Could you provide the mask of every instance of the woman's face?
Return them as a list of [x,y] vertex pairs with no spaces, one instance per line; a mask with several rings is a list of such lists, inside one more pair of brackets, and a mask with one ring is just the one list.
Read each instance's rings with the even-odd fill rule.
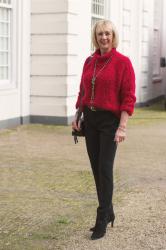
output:
[[97,26],[96,32],[96,36],[100,51],[102,52],[100,53],[105,53],[110,51],[112,49],[112,45],[113,35],[112,29],[110,25],[106,25],[98,27]]

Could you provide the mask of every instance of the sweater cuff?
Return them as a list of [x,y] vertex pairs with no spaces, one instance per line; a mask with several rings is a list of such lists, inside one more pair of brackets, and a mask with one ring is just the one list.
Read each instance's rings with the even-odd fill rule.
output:
[[131,116],[132,116],[134,109],[134,108],[123,106],[121,106],[120,111],[123,112],[121,111],[126,111],[130,117]]

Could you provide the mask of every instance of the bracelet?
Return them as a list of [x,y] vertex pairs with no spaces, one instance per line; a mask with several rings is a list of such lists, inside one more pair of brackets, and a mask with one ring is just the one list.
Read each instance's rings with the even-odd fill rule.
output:
[[117,128],[124,132],[126,132],[126,129],[124,127],[120,126]]

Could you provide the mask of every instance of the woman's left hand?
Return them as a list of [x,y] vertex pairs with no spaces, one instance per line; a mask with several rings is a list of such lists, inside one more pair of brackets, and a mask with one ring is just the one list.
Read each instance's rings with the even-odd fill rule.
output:
[[119,127],[116,132],[115,135],[114,141],[118,144],[119,143],[124,141],[126,137],[126,130]]

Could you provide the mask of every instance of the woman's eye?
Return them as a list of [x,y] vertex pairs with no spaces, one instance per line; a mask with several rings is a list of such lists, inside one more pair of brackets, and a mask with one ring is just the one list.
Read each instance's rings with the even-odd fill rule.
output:
[[99,35],[97,36],[104,36],[102,35],[109,36],[112,34],[109,32],[101,32],[97,34]]

